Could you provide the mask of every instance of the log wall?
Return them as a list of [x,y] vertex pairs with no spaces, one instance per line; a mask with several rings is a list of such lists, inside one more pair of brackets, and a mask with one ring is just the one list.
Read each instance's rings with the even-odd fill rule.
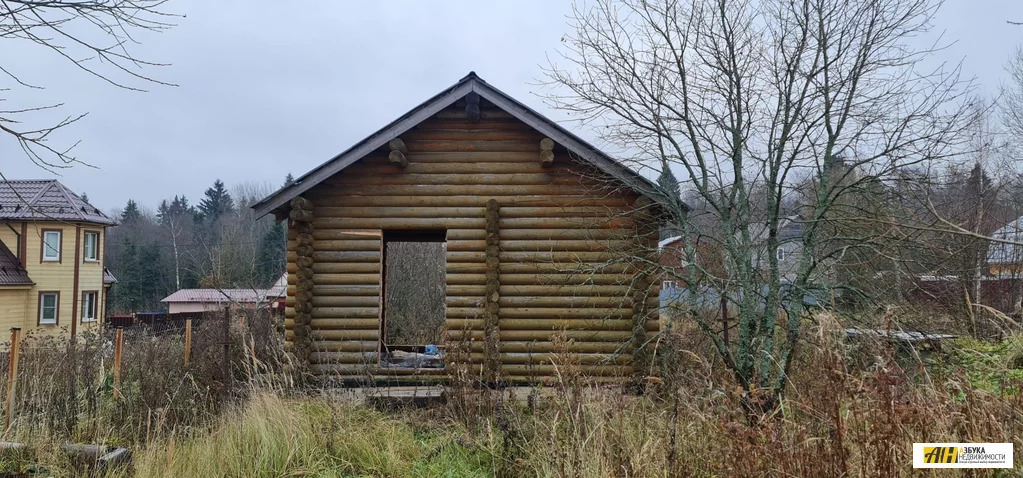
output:
[[[637,195],[570,157],[570,153],[555,145],[553,163],[541,164],[541,134],[484,102],[478,122],[468,122],[462,101],[402,135],[406,165],[388,159],[392,149],[381,148],[303,194],[313,209],[309,223],[314,247],[302,249],[296,234],[289,234],[288,251],[289,288],[286,329],[289,342],[294,342],[300,252],[311,252],[312,285],[307,298],[311,301],[308,365],[314,373],[351,379],[444,379],[447,371],[379,368],[382,229],[446,229],[446,346],[469,351],[469,362],[483,371],[490,368],[504,380],[531,381],[556,373],[551,359],[559,352],[570,352],[583,373],[593,377],[628,378],[634,374],[633,356],[636,339],[656,330],[656,290],[650,279],[637,276],[637,267],[622,259],[622,251],[656,246],[656,231],[631,214]],[[569,342],[555,346],[554,336],[565,336]]]

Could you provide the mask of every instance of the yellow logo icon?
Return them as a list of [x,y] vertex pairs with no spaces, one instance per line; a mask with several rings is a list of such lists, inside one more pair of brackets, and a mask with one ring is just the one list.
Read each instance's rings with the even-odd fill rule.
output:
[[958,458],[960,450],[959,447],[951,446],[925,446],[923,449],[923,455],[924,463],[930,464],[947,463],[958,463]]

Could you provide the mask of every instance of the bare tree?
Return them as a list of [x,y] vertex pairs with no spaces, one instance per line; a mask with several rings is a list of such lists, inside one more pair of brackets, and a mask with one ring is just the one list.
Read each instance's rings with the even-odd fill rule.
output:
[[[636,167],[678,173],[683,188],[700,198],[715,221],[691,221],[676,194],[660,186],[662,213],[687,237],[710,237],[720,242],[726,272],[718,278],[696,260],[694,247],[685,280],[693,306],[687,316],[711,335],[722,358],[746,393],[752,411],[771,409],[786,386],[794,356],[800,344],[807,292],[818,286],[823,271],[836,257],[858,247],[870,247],[876,236],[837,237],[825,231],[838,210],[846,220],[877,221],[846,197],[866,187],[894,181],[906,167],[945,160],[961,148],[967,87],[958,77],[958,69],[926,69],[937,48],[911,48],[908,38],[927,31],[938,4],[927,0],[800,0],[780,2],[713,0],[598,0],[591,5],[574,7],[573,31],[565,40],[564,62],[550,65],[549,81],[559,89],[549,97],[553,104],[601,127],[602,137],[633,153]],[[790,278],[783,277],[778,255],[767,253],[760,262],[753,252],[759,248],[775,252],[782,241],[780,230],[787,213],[782,206],[793,194],[797,180],[817,185],[800,202],[800,254]],[[738,314],[738,336],[734,342],[725,342],[695,309],[701,287],[709,283],[725,289]],[[718,230],[703,230],[709,223]]]
[[[50,52],[75,68],[117,87],[141,92],[144,84],[167,84],[145,73],[147,68],[162,65],[136,56],[132,50],[138,44],[137,35],[144,31],[160,31],[171,27],[174,15],[161,10],[167,0],[2,0],[0,4],[0,39],[7,40],[11,46],[19,43],[27,48],[35,47],[41,53]],[[60,101],[46,104],[17,106],[0,110],[0,132],[16,142],[34,164],[51,171],[83,163],[73,155],[73,145],[54,145],[51,140],[56,132],[82,119],[86,113],[64,115]],[[0,62],[0,74],[13,81],[11,88],[0,88],[0,102],[9,102],[18,92],[42,88],[30,74],[13,70],[8,62]],[[57,120],[48,119],[55,114],[63,117]]]

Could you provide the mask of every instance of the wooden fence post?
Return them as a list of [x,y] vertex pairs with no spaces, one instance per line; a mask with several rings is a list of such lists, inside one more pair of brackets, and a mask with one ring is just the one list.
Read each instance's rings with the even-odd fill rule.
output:
[[18,368],[20,348],[19,339],[20,341],[20,327],[11,327],[11,344],[9,364],[7,394],[5,420],[5,433],[10,430],[15,393],[16,388],[15,386],[18,372]]
[[223,336],[223,356],[222,365],[225,384],[226,384],[229,391],[232,387],[233,383],[233,378],[231,373],[230,352],[230,308],[225,306],[224,311]]
[[192,332],[192,319],[186,319],[185,326],[184,359],[184,363],[187,367],[190,361],[191,342]]
[[116,330],[114,353],[113,376],[114,387],[113,388],[113,394],[116,399],[121,397],[120,387],[121,383],[121,364],[122,354],[123,332],[123,328],[119,326]]

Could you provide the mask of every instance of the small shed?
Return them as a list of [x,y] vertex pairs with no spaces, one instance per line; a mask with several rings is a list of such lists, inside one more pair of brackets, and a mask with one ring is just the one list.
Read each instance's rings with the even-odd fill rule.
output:
[[472,73],[355,145],[253,206],[257,215],[272,214],[279,220],[288,220],[286,326],[286,345],[312,373],[349,381],[393,382],[448,380],[455,366],[466,366],[472,375],[493,382],[538,382],[559,372],[558,360],[569,360],[585,375],[599,381],[639,379],[649,373],[646,350],[658,326],[657,242],[659,226],[656,187],[648,180]]

